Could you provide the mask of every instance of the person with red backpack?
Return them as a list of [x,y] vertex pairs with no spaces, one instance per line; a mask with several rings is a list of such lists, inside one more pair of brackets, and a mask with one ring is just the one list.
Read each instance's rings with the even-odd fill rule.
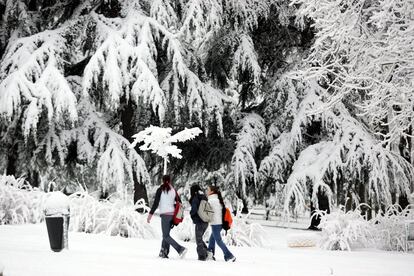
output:
[[150,223],[152,216],[158,207],[161,219],[162,236],[163,236],[159,257],[164,258],[168,258],[169,251],[170,245],[176,250],[180,257],[180,258],[184,258],[185,254],[187,253],[187,249],[176,242],[170,235],[170,231],[173,225],[174,214],[177,205],[181,204],[181,200],[176,191],[172,186],[171,179],[169,175],[164,175],[162,178],[163,183],[157,190],[155,195],[155,199],[147,219],[147,222]]
[[[224,217],[227,211],[225,207],[223,199],[218,187],[216,186],[209,186],[207,190],[208,197],[208,201],[213,211],[213,214],[210,223],[212,232],[209,241],[208,247],[208,251],[212,253],[214,257],[215,251],[215,243],[219,246],[223,252],[225,261],[235,262],[236,258],[229,250],[222,240],[221,235],[221,231],[223,228],[223,223]],[[216,259],[213,257],[214,261]]]

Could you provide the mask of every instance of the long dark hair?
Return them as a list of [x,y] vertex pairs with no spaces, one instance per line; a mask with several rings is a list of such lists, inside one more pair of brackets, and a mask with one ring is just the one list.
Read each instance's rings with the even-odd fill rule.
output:
[[161,191],[164,191],[169,192],[169,191],[171,188],[171,177],[168,175],[164,175],[162,178],[162,182],[163,182],[161,186]]
[[210,191],[214,194],[217,194],[218,196],[219,201],[223,208],[225,207],[224,201],[221,193],[218,186],[216,186],[210,185],[209,187]]
[[199,185],[197,184],[195,184],[191,186],[190,191],[190,197],[189,201],[190,203],[191,204],[193,200],[199,191],[201,191],[201,189]]

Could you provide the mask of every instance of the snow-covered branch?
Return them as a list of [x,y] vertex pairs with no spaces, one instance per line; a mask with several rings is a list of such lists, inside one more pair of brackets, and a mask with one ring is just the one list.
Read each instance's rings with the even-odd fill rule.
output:
[[249,183],[254,186],[256,186],[258,178],[258,171],[256,162],[254,157],[255,155],[256,149],[262,146],[266,137],[266,131],[263,120],[259,115],[252,113],[243,118],[240,123],[241,130],[238,135],[236,148],[232,160],[232,173],[237,187],[244,198],[247,194],[247,187]]

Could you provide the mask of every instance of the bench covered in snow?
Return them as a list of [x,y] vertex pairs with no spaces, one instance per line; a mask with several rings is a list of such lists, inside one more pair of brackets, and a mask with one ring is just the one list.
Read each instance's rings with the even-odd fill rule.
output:
[[303,233],[299,234],[291,234],[287,236],[287,243],[289,247],[315,247],[318,243],[319,239],[319,235],[315,233]]

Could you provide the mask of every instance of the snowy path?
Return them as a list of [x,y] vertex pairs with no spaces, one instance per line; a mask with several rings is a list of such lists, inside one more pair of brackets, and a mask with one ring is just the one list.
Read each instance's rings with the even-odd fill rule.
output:
[[143,240],[69,232],[69,250],[54,254],[49,248],[48,239],[45,225],[6,226],[0,226],[0,261],[5,267],[4,276],[28,276],[35,275],[44,276],[49,275],[53,276],[108,275],[114,276],[145,275],[189,275],[193,276],[210,275],[304,275],[308,276],[317,275],[393,275],[397,276],[414,275],[414,254],[409,254],[375,251],[343,252],[322,251],[316,248],[304,249],[287,248],[286,243],[286,236],[290,233],[300,233],[301,231],[295,230],[272,228],[266,228],[272,238],[268,248],[230,248],[237,257],[237,263],[227,263],[223,261],[221,253],[217,256],[219,260],[215,262],[200,262],[196,260],[195,243],[182,243],[189,248],[189,252],[184,260],[178,260],[175,252],[170,253],[170,259],[166,260],[157,258],[160,241],[156,240]]

